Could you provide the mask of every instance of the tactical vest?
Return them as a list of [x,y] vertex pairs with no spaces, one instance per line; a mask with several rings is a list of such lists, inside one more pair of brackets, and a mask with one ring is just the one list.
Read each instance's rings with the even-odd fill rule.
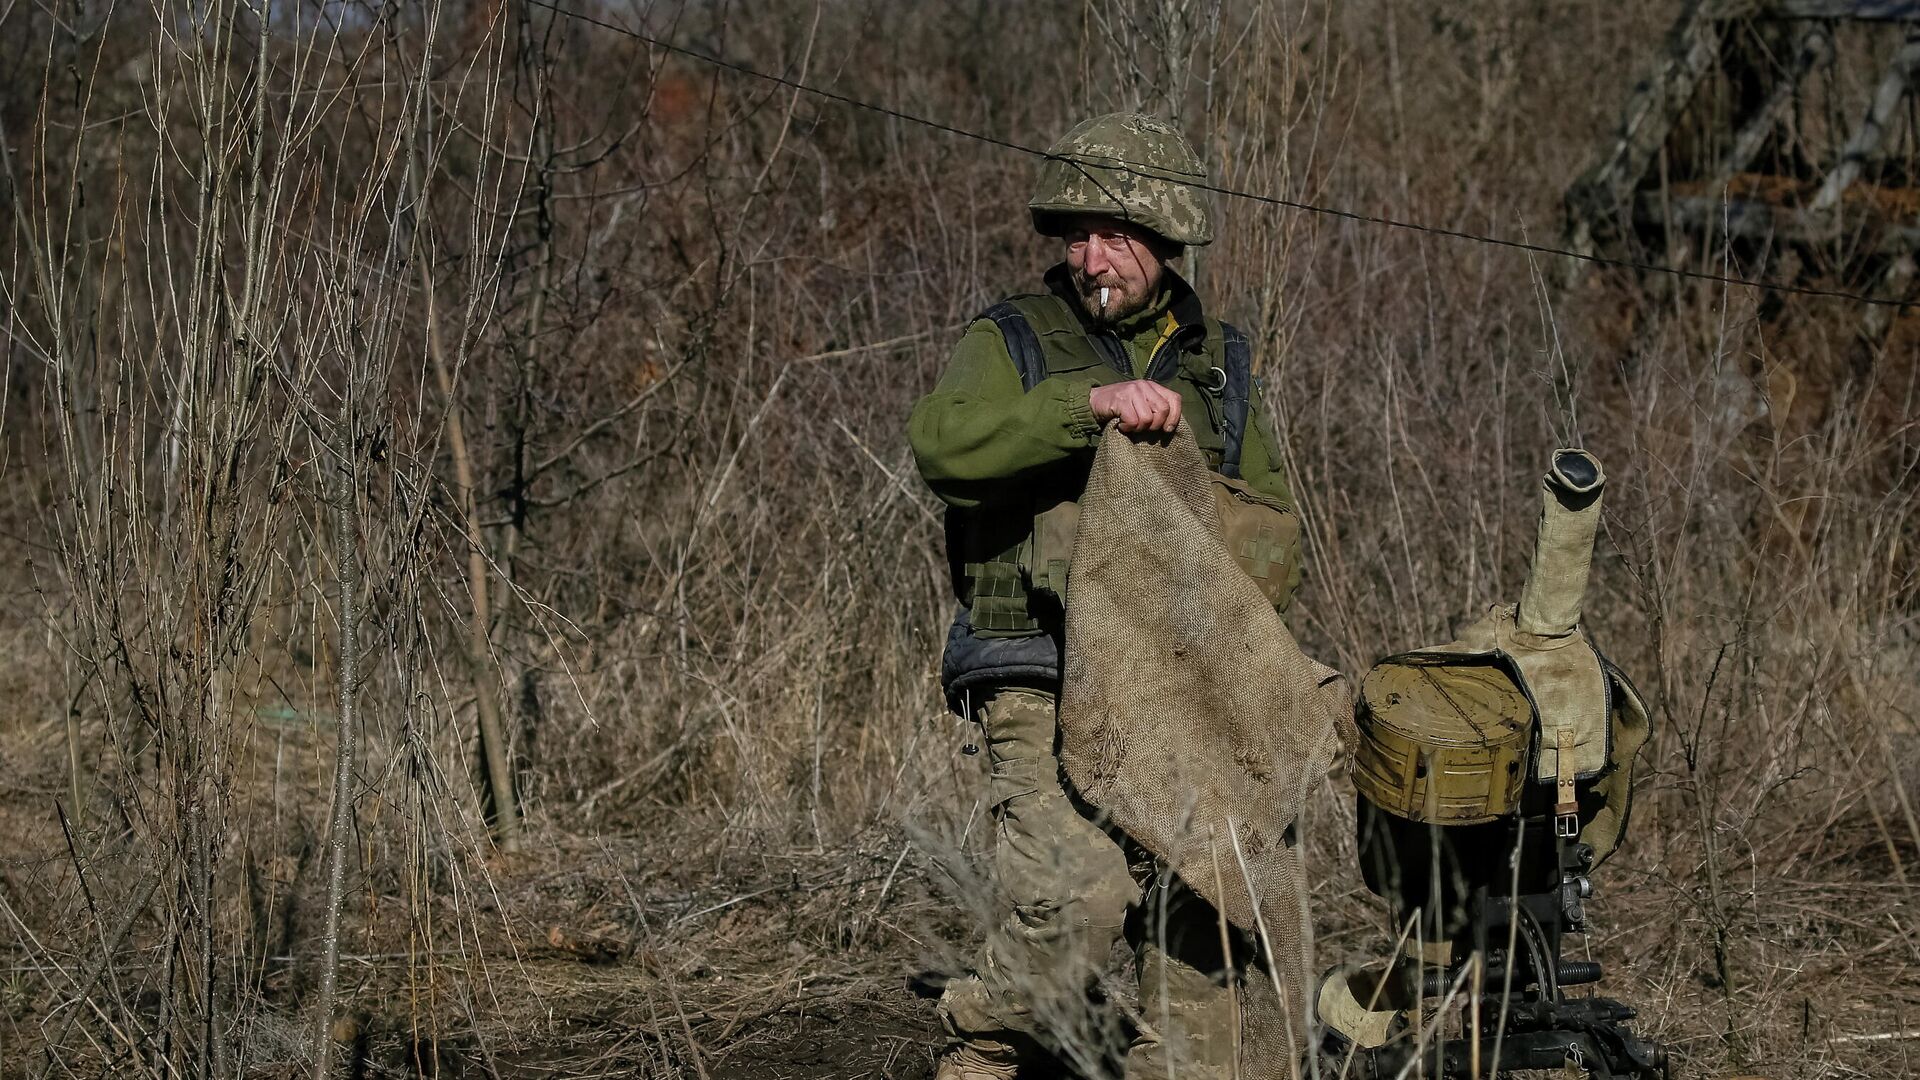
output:
[[[1038,636],[1061,626],[1067,569],[1078,519],[1077,501],[1086,483],[1088,459],[1077,456],[1022,480],[1019,500],[947,512],[947,546],[955,591],[965,609],[968,634],[979,639]],[[1160,341],[1143,375],[1181,393],[1183,414],[1216,477],[1229,548],[1282,609],[1298,564],[1298,525],[1291,510],[1239,481],[1252,385],[1250,351],[1245,337],[1236,328],[1209,317],[1183,323]],[[1134,379],[1127,347],[1108,329],[1087,327],[1065,297],[1047,293],[1014,296],[981,313],[998,327],[1028,392],[1044,378],[1063,378],[1093,386]]]

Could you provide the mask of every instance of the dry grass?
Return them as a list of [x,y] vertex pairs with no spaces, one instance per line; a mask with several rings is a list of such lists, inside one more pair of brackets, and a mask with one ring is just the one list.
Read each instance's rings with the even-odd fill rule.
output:
[[[312,1067],[319,1009],[352,1067],[378,1074],[750,1077],[926,1075],[936,1033],[905,975],[960,962],[988,900],[968,861],[989,843],[965,732],[941,711],[933,668],[948,608],[937,507],[914,478],[901,427],[964,319],[1050,259],[1020,214],[1028,161],[707,69],[523,4],[279,7],[264,46],[250,6],[212,5],[0,7],[6,362],[4,584],[0,898],[0,1071],[8,1075],[281,1075]],[[1570,290],[1516,253],[1229,204],[1222,239],[1191,268],[1213,306],[1251,331],[1313,541],[1298,627],[1311,652],[1352,673],[1518,590],[1537,475],[1550,447],[1580,438],[1615,476],[1589,620],[1598,642],[1655,702],[1658,728],[1628,847],[1605,871],[1592,950],[1690,1075],[1904,1076],[1920,1054],[1915,587],[1917,342],[1908,324],[1863,357],[1845,305],[1594,273]],[[742,60],[1023,142],[1044,142],[1090,109],[1176,105],[1226,183],[1457,227],[1548,239],[1560,198],[1673,13],[1666,4],[1425,12],[1394,4],[1169,5],[1021,6],[658,7],[648,26]],[[346,467],[365,607],[336,1007],[317,1003],[339,705],[336,482]],[[1354,872],[1349,797],[1336,781],[1317,802],[1309,838],[1322,962],[1385,948],[1392,933]],[[480,707],[497,712],[521,818],[519,851],[494,849]],[[1914,176],[1910,134],[1881,183]]]

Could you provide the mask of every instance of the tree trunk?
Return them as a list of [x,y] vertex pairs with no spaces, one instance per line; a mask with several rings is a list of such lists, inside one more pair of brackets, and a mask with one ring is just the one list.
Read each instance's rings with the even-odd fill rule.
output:
[[322,953],[314,1012],[314,1078],[327,1079],[333,1047],[332,1023],[351,806],[357,684],[359,680],[358,609],[357,593],[360,570],[357,547],[357,464],[351,389],[336,431],[336,487],[332,506],[335,520],[339,625],[337,667],[338,698],[336,761],[330,817],[326,841],[328,863]]

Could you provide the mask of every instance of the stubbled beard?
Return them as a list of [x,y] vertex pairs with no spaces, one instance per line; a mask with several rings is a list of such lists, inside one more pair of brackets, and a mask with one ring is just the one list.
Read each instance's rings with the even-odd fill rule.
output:
[[1075,274],[1074,282],[1084,309],[1095,322],[1110,324],[1116,323],[1143,309],[1146,303],[1146,296],[1129,296],[1117,286],[1110,286],[1109,303],[1104,313],[1101,308],[1099,294],[1101,286],[1098,282]]

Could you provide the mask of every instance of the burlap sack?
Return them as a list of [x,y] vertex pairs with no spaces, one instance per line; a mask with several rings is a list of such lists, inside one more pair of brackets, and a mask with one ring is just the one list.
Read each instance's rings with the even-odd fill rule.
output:
[[[1184,423],[1172,440],[1137,442],[1111,428],[1102,440],[1084,496],[1067,586],[1065,667],[1059,716],[1064,764],[1077,789],[1240,927],[1265,938],[1282,985],[1280,1012],[1298,1024],[1311,964],[1310,937],[1295,827],[1309,790],[1325,775],[1352,723],[1350,689],[1339,674],[1305,656],[1272,606],[1224,548],[1204,459]],[[1275,1034],[1249,1009],[1249,1051]]]

